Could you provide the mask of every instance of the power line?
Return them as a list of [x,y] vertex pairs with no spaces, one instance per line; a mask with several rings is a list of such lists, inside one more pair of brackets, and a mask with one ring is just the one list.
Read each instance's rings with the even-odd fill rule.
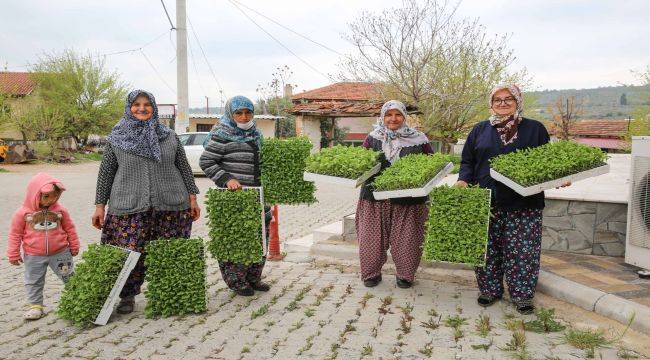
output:
[[140,51],[140,52],[159,78],[168,88],[171,91],[175,94],[176,94],[176,92],[167,82],[162,76],[154,65],[147,56],[141,48]]
[[197,80],[202,91],[204,96],[207,97],[205,89],[201,81],[201,78],[199,74],[197,64],[196,66],[195,58],[193,53],[192,46],[190,41],[188,41],[188,47],[194,70]]
[[168,19],[171,27],[170,30],[175,30],[176,28],[173,23],[168,12],[164,2],[165,1],[161,0],[161,5],[162,3],[163,8]]
[[[187,16],[188,24],[189,24],[193,34],[200,49],[204,59],[211,74],[213,78],[216,83],[222,97],[226,93],[224,92],[222,87],[209,61],[208,60],[204,50],[199,39],[191,21],[189,17],[190,16]],[[221,99],[222,101],[223,103],[223,99]]]
[[309,41],[329,51],[341,56],[344,55],[339,52],[327,46],[308,37],[292,29],[273,19],[236,0],[232,0],[231,2],[234,2],[243,7],[249,10],[281,27],[288,31]]
[[285,45],[279,40],[266,30],[247,14],[232,0],[227,0],[235,7],[247,18],[255,25],[261,30],[265,33],[286,50],[303,63],[317,73],[325,77],[330,81],[334,81],[331,77],[323,73],[315,67],[310,64],[305,60],[299,56]]

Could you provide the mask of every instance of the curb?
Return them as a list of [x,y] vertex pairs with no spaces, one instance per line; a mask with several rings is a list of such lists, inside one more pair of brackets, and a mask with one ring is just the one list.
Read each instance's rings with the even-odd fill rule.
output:
[[537,289],[546,294],[556,298],[573,304],[585,309],[627,325],[634,315],[634,320],[630,326],[633,329],[650,335],[650,308],[615,295],[604,292],[600,290],[594,289],[543,270],[540,270],[539,279]]

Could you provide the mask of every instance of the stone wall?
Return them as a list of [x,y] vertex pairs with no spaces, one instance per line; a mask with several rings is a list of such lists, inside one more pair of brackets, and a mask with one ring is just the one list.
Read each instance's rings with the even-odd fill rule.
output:
[[624,256],[627,216],[627,204],[565,200],[546,199],[546,207],[544,211],[542,248],[545,249],[597,255]]

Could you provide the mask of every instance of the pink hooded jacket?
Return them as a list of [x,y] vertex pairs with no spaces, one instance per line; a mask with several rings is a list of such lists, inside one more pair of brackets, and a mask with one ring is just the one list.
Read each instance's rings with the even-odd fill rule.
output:
[[21,245],[25,254],[41,256],[53,255],[68,247],[73,254],[77,254],[80,246],[78,236],[73,222],[67,210],[57,202],[47,208],[40,208],[41,193],[53,191],[55,185],[64,192],[65,188],[59,180],[45,173],[38,173],[29,182],[24,202],[21,208],[14,213],[8,238],[7,257],[11,260],[17,260],[21,259],[20,251]]

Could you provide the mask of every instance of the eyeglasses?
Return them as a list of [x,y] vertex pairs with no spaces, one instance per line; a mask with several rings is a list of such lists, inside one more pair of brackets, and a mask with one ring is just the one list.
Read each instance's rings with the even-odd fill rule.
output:
[[502,104],[511,105],[515,103],[516,103],[516,99],[512,97],[502,99],[498,98],[493,99],[492,102],[493,105],[498,105]]

